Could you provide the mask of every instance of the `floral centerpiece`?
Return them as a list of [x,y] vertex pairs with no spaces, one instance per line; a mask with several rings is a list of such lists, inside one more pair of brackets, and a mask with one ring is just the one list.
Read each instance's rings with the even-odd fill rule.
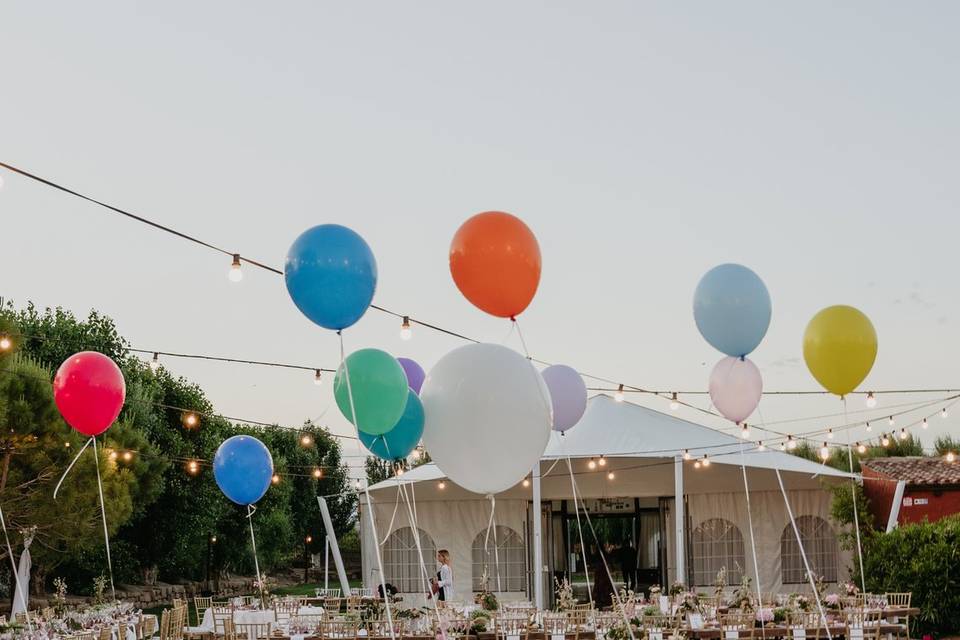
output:
[[606,633],[606,640],[631,640],[631,638],[638,640],[642,640],[644,636],[642,621],[638,618],[634,617],[629,619],[629,628],[626,622],[621,617],[615,625],[614,623]]
[[471,612],[469,617],[470,621],[469,631],[471,635],[476,635],[488,631],[489,628],[494,615],[491,610],[479,609]]
[[841,600],[839,594],[832,593],[825,596],[823,600],[823,603],[826,608],[832,610],[841,610]]
[[106,603],[105,594],[105,590],[107,582],[107,578],[102,574],[93,579],[93,596],[95,605],[102,605]]
[[495,593],[488,591],[482,591],[475,594],[474,603],[487,611],[497,611],[499,608],[499,603]]
[[765,607],[761,607],[756,610],[755,616],[755,620],[763,625],[775,621],[775,614],[772,608]]
[[568,579],[564,577],[562,580],[555,578],[556,608],[558,612],[568,611],[573,609],[577,602],[573,594],[573,589]]
[[791,599],[795,607],[800,610],[806,612],[811,610],[811,601],[809,597],[805,595],[801,594],[793,594]]
[[853,581],[849,581],[842,583],[842,586],[846,595],[850,597],[856,596],[860,594],[860,590],[858,586]]
[[270,595],[270,588],[274,582],[265,574],[261,574],[258,580],[255,580],[253,584],[259,593],[260,594],[261,602],[265,602]]
[[676,581],[670,585],[669,592],[668,592],[671,597],[674,597],[686,593],[688,590],[685,584],[681,581]]
[[64,578],[58,577],[53,580],[55,591],[53,602],[54,611],[56,616],[62,618],[66,610],[67,583]]
[[659,584],[654,584],[649,588],[650,598],[652,602],[658,599],[662,592],[662,590]]
[[628,590],[624,588],[621,588],[619,595],[620,604],[628,617],[631,617],[635,615],[636,608],[638,601],[636,593],[632,590]]
[[692,613],[702,613],[699,597],[695,592],[689,591],[685,591],[676,595],[680,611]]
[[717,573],[714,583],[714,594],[718,600],[718,604],[722,604],[724,591],[727,586],[727,570],[724,565]]
[[733,607],[739,608],[743,611],[752,611],[754,607],[753,595],[751,587],[752,583],[752,579],[748,576],[744,575],[739,586],[734,591],[731,603]]
[[773,623],[782,623],[786,622],[788,613],[788,609],[784,607],[780,607],[773,609]]
[[814,590],[817,596],[822,602],[825,597],[827,586],[824,576],[811,571],[807,576],[807,580],[813,583]]

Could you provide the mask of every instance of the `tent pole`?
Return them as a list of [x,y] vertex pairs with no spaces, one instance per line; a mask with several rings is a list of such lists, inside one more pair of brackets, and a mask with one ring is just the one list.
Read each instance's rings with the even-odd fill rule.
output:
[[683,459],[681,455],[677,455],[674,462],[675,498],[675,514],[676,536],[675,542],[676,552],[676,581],[685,583],[685,568],[684,521],[685,519],[684,508]]
[[533,501],[532,508],[533,530],[533,565],[534,599],[537,610],[542,610],[544,606],[543,581],[542,569],[543,565],[542,548],[542,520],[541,497],[541,478],[540,463],[538,459],[533,468]]

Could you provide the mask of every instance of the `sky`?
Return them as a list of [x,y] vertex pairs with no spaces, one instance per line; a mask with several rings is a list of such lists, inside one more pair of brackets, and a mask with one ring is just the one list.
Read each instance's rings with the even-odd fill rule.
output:
[[[474,213],[499,208],[521,217],[538,237],[543,257],[541,287],[520,321],[531,354],[633,386],[705,391],[710,369],[720,357],[698,334],[692,316],[692,294],[702,273],[722,262],[745,263],[765,280],[774,303],[771,329],[753,357],[769,390],[817,390],[801,359],[804,325],[821,307],[853,304],[871,317],[880,338],[877,362],[861,389],[958,388],[956,264],[960,90],[955,80],[960,58],[957,3],[584,2],[374,3],[291,2],[21,3],[0,7],[0,160],[277,267],[298,233],[329,221],[353,227],[370,243],[379,264],[376,304],[476,337],[521,348],[507,321],[485,315],[460,296],[448,271],[448,244],[459,225]],[[0,170],[0,294],[15,302],[108,313],[135,347],[337,367],[340,349],[335,335],[309,323],[294,307],[279,276],[245,267],[241,284],[227,281],[229,259]],[[316,387],[310,373],[166,359],[168,369],[198,382],[223,414],[292,426],[311,418],[344,435],[352,429],[333,404],[331,384]],[[430,366],[462,341],[415,327],[412,341],[400,341],[398,319],[372,311],[345,334],[346,348],[377,347]],[[829,416],[780,425],[800,433],[843,423],[836,397],[764,397],[754,423]],[[878,417],[922,396],[883,396],[877,409],[864,413],[863,398],[850,399],[852,415]],[[928,448],[937,434],[960,434],[960,407],[919,434]],[[724,429],[725,422],[682,407],[678,415]],[[667,411],[663,399],[631,396],[637,403]],[[684,398],[705,409],[709,399]]]

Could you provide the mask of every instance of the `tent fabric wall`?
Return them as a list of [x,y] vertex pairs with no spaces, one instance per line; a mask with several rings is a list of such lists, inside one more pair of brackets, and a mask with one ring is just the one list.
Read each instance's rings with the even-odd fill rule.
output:
[[[781,492],[768,491],[756,492],[751,490],[751,504],[759,567],[761,588],[764,593],[787,591],[809,591],[809,587],[803,584],[783,584],[781,578],[781,536],[790,523]],[[745,547],[745,574],[755,579],[754,567],[750,545],[750,534],[745,493],[688,494],[691,531],[710,518],[723,518],[736,524],[743,536]],[[827,521],[836,533],[836,526],[830,520],[831,494],[822,490],[787,491],[795,517],[807,515],[817,516]],[[847,578],[853,560],[851,552],[838,548],[838,579]]]

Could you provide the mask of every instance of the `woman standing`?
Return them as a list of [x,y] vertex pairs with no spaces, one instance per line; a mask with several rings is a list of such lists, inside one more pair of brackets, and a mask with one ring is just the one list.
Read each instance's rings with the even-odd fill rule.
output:
[[437,560],[440,565],[436,580],[434,580],[433,589],[437,596],[438,602],[451,601],[454,597],[454,587],[452,565],[449,550],[442,549],[437,552]]

